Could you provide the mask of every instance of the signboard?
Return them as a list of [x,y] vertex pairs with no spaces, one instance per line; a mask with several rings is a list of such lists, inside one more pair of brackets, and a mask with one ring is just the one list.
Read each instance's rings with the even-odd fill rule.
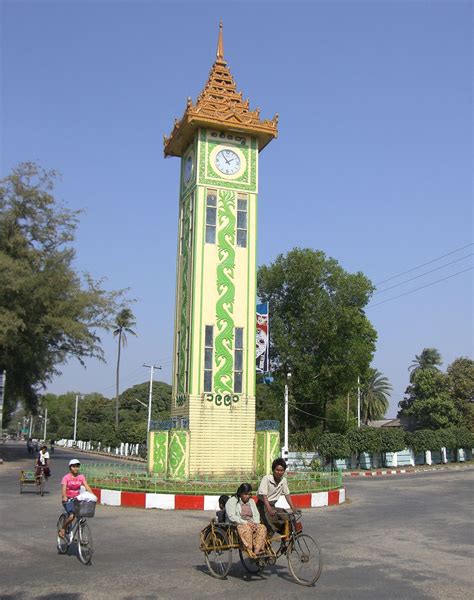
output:
[[257,373],[265,373],[269,372],[269,316],[268,303],[258,304],[256,308],[256,369]]
[[0,374],[0,434],[2,431],[3,414],[4,392],[6,380],[6,371],[1,371]]

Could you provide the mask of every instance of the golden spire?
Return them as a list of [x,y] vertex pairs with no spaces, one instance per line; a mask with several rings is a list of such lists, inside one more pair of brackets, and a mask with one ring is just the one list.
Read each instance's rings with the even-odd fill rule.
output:
[[176,120],[171,135],[164,138],[164,150],[165,156],[182,156],[199,127],[220,129],[231,129],[254,136],[258,139],[258,148],[260,152],[273,138],[278,136],[278,116],[276,115],[270,120],[261,119],[259,107],[255,110],[250,109],[248,100],[243,100],[242,92],[238,92],[234,79],[224,58],[223,35],[223,25],[221,20],[219,26],[219,32],[216,56],[216,60],[212,66],[207,82],[198,97],[195,103],[188,97],[184,114],[180,120]]
[[217,47],[216,58],[218,62],[225,63],[224,58],[223,34],[223,26],[222,19],[220,20],[219,29],[218,42]]

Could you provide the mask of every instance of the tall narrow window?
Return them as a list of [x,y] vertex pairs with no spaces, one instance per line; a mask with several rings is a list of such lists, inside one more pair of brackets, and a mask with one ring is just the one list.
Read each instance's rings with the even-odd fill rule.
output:
[[204,392],[212,392],[212,377],[213,355],[213,326],[209,325],[205,325],[205,344],[204,367]]
[[206,243],[212,244],[216,244],[216,235],[217,213],[217,194],[215,190],[208,190],[206,198]]
[[242,393],[243,367],[243,328],[235,328],[234,360],[234,393]]
[[179,254],[182,255],[183,253],[183,248],[184,226],[184,203],[182,203],[180,207],[179,228]]
[[237,246],[245,248],[247,247],[247,197],[239,194],[237,201]]

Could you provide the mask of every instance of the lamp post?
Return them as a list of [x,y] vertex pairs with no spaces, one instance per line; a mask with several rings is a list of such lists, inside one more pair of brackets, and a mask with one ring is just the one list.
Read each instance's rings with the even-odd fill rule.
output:
[[83,395],[77,394],[76,394],[75,403],[75,409],[74,426],[74,430],[73,439],[74,443],[76,443],[77,425],[78,407],[78,403],[79,399],[83,399],[84,397]]
[[286,379],[284,391],[284,444],[281,451],[283,459],[287,459],[289,450],[288,447],[288,401],[289,397],[288,382],[291,377],[291,372],[287,372]]
[[151,419],[152,401],[152,393],[153,379],[153,375],[154,369],[162,369],[162,367],[151,364],[150,365],[146,364],[143,364],[144,367],[149,368],[150,368],[150,379],[149,396],[148,409],[148,413],[147,432],[151,431],[150,430]]

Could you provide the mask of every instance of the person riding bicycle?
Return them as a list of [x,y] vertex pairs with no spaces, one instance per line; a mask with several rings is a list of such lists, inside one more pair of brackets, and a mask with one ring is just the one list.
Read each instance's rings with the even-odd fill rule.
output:
[[50,477],[51,473],[49,466],[49,460],[50,456],[46,445],[41,446],[41,447],[36,460],[35,469],[35,473],[37,478],[41,478],[42,472],[47,480]]
[[272,464],[272,474],[264,476],[260,483],[257,494],[258,498],[257,505],[262,521],[266,526],[269,533],[281,532],[285,522],[288,518],[287,513],[284,509],[278,508],[274,505],[283,494],[292,512],[295,512],[285,475],[287,464],[283,458],[276,458]]
[[73,459],[69,461],[69,471],[63,478],[61,482],[62,492],[62,504],[68,516],[64,523],[64,527],[59,532],[60,537],[65,537],[65,532],[67,528],[73,521],[75,517],[74,510],[74,500],[80,493],[81,486],[84,486],[87,491],[93,494],[93,492],[86,480],[85,476],[79,473],[80,465],[80,461],[77,459]]

